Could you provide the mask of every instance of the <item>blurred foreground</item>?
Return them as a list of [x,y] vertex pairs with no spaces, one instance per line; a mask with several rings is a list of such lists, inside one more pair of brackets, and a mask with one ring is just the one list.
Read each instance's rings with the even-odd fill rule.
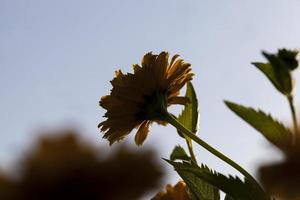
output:
[[294,200],[300,200],[300,132],[294,134],[296,137],[295,146],[286,146],[280,149],[285,158],[282,161],[276,162],[259,167],[259,173],[261,181],[265,187],[268,192],[281,199]]
[[40,199],[38,200],[83,199],[87,199],[92,200],[96,199],[115,200],[133,200],[142,197],[145,193],[158,188],[162,174],[162,170],[156,163],[154,159],[156,157],[152,151],[134,152],[123,146],[119,148],[105,159],[103,159],[103,154],[91,144],[81,142],[76,132],[70,130],[66,130],[54,136],[46,135],[39,140],[32,148],[17,164],[13,172],[13,176],[5,173],[0,173],[0,199],[11,200],[20,199],[31,200]]

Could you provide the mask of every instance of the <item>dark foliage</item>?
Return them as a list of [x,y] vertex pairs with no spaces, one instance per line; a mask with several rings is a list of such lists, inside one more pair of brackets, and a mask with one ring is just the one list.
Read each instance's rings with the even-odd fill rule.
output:
[[130,151],[124,147],[118,149],[115,153],[104,160],[99,155],[99,150],[89,144],[80,143],[76,134],[72,131],[64,131],[57,137],[44,137],[38,143],[24,158],[21,166],[17,172],[20,176],[19,181],[13,181],[8,177],[0,177],[0,199],[22,199],[39,200],[82,199],[97,200],[95,199],[108,200],[130,200],[137,199],[150,189],[156,188],[162,174],[161,169],[154,163],[152,151],[138,153]]

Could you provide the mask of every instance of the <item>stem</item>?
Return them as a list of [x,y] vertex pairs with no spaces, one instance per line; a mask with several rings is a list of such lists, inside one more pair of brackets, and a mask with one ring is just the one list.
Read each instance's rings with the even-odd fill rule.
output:
[[187,144],[191,158],[194,163],[197,164],[197,161],[195,155],[193,151],[192,141],[187,139],[186,140]]
[[294,135],[295,137],[297,132],[298,133],[297,117],[296,115],[294,103],[292,94],[291,96],[290,94],[287,98],[288,98],[288,101],[290,106],[293,122],[295,135]]
[[208,151],[219,158],[225,162],[230,165],[237,170],[242,174],[254,184],[258,186],[258,188],[262,188],[261,187],[257,181],[253,178],[251,174],[248,173],[248,172],[235,162],[217,150],[212,147],[204,141],[191,132],[187,129],[172,116],[171,114],[167,113],[166,116],[168,122],[178,129],[187,136],[193,140]]

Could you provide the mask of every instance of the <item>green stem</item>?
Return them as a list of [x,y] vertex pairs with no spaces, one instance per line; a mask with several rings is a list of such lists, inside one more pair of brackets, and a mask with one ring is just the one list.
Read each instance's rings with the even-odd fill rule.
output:
[[191,132],[187,129],[180,123],[170,114],[169,113],[164,117],[168,118],[165,120],[171,124],[178,129],[184,134],[193,140],[208,151],[219,158],[225,162],[230,165],[237,170],[242,174],[250,181],[254,184],[258,186],[257,187],[262,189],[263,190],[259,184],[255,179],[255,178],[239,165],[235,162],[217,150],[212,147],[204,141]]
[[191,158],[194,163],[197,164],[197,161],[195,155],[193,151],[192,141],[187,139],[186,140],[187,144]]
[[[294,103],[293,97],[294,96],[290,95],[286,98],[288,98],[288,100],[291,111],[293,121],[294,129],[295,134],[297,133],[298,133],[297,117],[296,115]],[[295,136],[297,135],[294,135],[294,137]]]

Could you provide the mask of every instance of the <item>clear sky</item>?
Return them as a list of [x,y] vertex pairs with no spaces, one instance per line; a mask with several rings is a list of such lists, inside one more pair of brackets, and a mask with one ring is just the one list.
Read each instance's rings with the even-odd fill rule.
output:
[[[163,50],[180,54],[182,58],[191,63],[196,76],[193,83],[198,95],[201,111],[201,121],[200,134],[202,138],[238,162],[254,174],[258,163],[263,162],[277,156],[268,149],[268,144],[258,133],[228,110],[223,103],[224,99],[232,100],[243,104],[261,108],[287,123],[291,122],[287,102],[255,67],[250,65],[250,61],[264,61],[260,50],[275,52],[279,47],[300,48],[300,2],[296,0],[229,0],[225,1],[209,0],[187,0],[183,1],[173,0],[118,0],[96,1],[56,0],[47,1],[33,0],[0,0],[0,135],[0,161],[2,167],[7,167],[37,136],[39,130],[71,124],[75,124],[90,139],[100,146],[109,149],[107,141],[102,140],[96,126],[103,118],[104,110],[97,106],[100,96],[108,94],[111,87],[109,83],[113,76],[115,70],[120,68],[124,71],[131,71],[131,64],[139,63],[143,55],[150,51],[157,53]],[[134,148],[156,147],[160,157],[167,157],[175,145],[182,142],[172,127],[161,127],[154,125],[143,147],[134,147],[133,136],[126,139]],[[198,147],[197,152],[199,160],[220,171],[235,173],[232,169]],[[178,178],[171,168],[162,162],[170,174],[168,182],[175,183]],[[299,97],[295,100],[300,107],[299,86],[295,91]],[[300,79],[299,69],[295,74]]]

